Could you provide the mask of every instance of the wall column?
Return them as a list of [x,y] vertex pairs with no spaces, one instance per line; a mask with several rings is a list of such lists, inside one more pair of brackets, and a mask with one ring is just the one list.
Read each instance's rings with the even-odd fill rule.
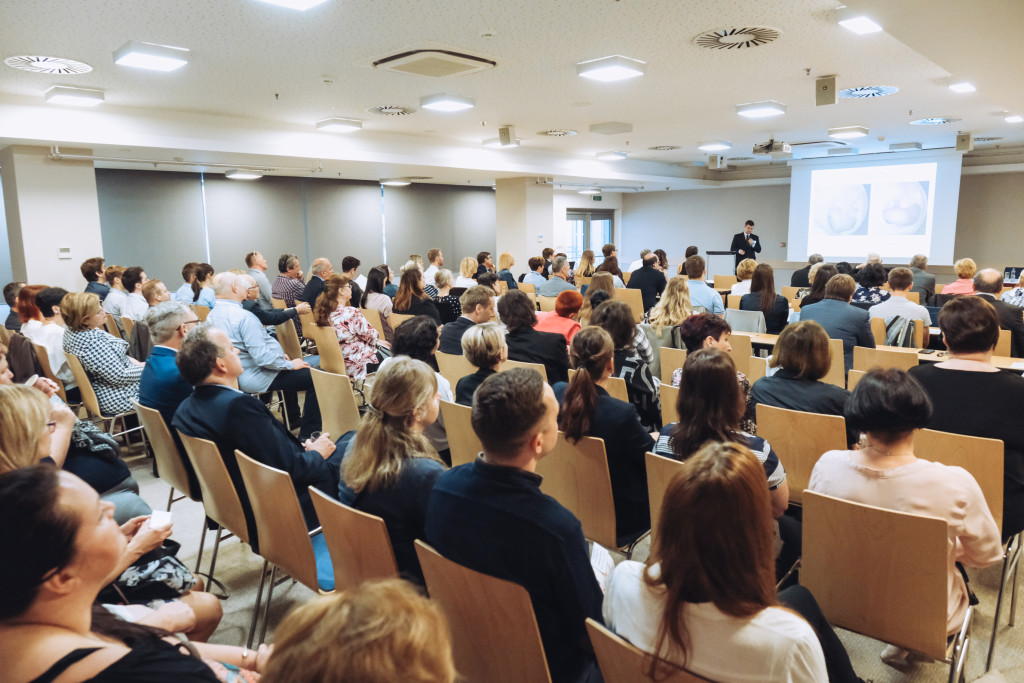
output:
[[540,256],[543,247],[554,246],[553,223],[554,189],[551,184],[538,184],[534,177],[501,179],[496,180],[496,250],[499,254],[506,251],[511,253],[515,260],[514,273],[526,272],[528,259],[534,256]]
[[[79,270],[82,260],[103,254],[95,172],[91,161],[53,161],[48,158],[49,150],[44,147],[11,146],[0,151],[0,164],[13,278],[30,283],[64,287],[70,291],[81,291],[86,284]],[[70,248],[70,258],[60,259],[58,250],[63,247]]]

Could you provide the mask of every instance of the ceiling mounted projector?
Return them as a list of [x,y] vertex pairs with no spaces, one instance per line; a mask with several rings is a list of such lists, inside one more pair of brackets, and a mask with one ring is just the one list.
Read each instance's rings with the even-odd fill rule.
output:
[[752,153],[756,155],[771,155],[773,156],[790,154],[792,150],[790,145],[781,141],[770,140],[767,142],[753,145]]

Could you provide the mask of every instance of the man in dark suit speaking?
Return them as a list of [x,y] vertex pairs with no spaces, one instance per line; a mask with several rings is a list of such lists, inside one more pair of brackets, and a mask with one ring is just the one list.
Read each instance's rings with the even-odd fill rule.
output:
[[762,249],[759,237],[753,233],[754,222],[751,220],[747,220],[744,225],[744,231],[735,235],[730,246],[730,251],[735,252],[735,264],[738,265],[740,261],[748,258],[756,260],[756,254],[761,252]]

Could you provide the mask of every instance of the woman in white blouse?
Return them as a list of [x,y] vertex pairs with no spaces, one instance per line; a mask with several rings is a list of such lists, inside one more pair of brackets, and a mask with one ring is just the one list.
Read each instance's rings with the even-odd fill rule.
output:
[[464,257],[460,263],[460,273],[455,282],[454,287],[459,288],[476,286],[477,282],[473,277],[477,270],[477,260],[472,257]]

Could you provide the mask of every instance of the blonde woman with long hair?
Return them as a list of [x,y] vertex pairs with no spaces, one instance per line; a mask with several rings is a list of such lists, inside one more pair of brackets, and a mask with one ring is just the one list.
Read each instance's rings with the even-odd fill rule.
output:
[[660,336],[663,328],[680,325],[693,313],[689,291],[688,280],[687,276],[674,276],[669,280],[660,300],[649,312],[649,322],[656,334]]
[[413,544],[416,538],[423,538],[428,498],[436,480],[446,468],[423,431],[438,419],[440,396],[434,371],[424,362],[404,356],[397,356],[382,365],[371,390],[370,404],[343,459],[338,499],[348,505],[383,518],[386,523],[399,571],[422,583],[422,575]]
[[579,313],[578,322],[584,327],[588,325],[593,308],[591,301],[594,295],[600,291],[607,293],[610,297],[614,298],[614,291],[615,287],[613,277],[610,273],[604,272],[595,272],[584,296],[584,301]]
[[575,275],[582,277],[591,277],[594,275],[595,269],[594,261],[595,257],[593,250],[588,249],[582,252],[581,257],[575,269]]
[[476,285],[477,283],[473,276],[474,276],[477,270],[478,264],[476,259],[472,257],[464,257],[460,263],[460,273],[456,280],[454,285],[456,288],[463,287],[468,288]]
[[498,265],[497,277],[506,283],[508,290],[519,289],[515,278],[511,271],[511,267],[515,264],[514,258],[510,252],[502,252],[499,256]]

